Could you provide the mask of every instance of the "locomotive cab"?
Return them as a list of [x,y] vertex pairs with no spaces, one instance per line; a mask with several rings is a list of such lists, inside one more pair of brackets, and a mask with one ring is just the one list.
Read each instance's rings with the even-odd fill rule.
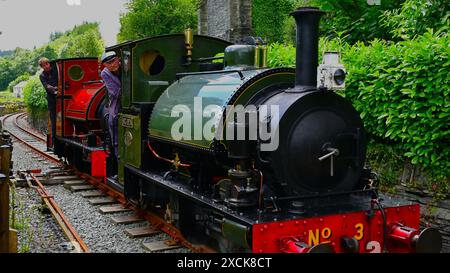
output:
[[102,124],[105,94],[106,90],[99,76],[98,70],[99,66],[97,58],[75,58],[54,61],[59,73],[59,81],[56,110],[56,133],[55,154],[66,159],[69,163],[73,163],[78,169],[96,176],[104,176],[104,171],[106,152],[107,149],[103,146],[105,139],[104,131],[101,125]]

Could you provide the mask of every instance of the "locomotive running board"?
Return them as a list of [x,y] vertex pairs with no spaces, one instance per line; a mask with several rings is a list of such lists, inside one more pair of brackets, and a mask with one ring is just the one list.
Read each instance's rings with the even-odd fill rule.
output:
[[[213,201],[211,198],[204,196],[192,191],[190,188],[183,183],[168,179],[164,179],[163,175],[152,173],[143,172],[136,168],[129,165],[125,165],[125,177],[129,177],[128,174],[133,174],[142,178],[148,183],[152,183],[158,186],[177,194],[181,195],[181,196],[203,206],[220,212],[224,215],[229,219],[250,226],[256,221],[252,219],[256,214],[252,216],[251,214],[252,218],[246,217],[246,214],[238,213],[235,211],[230,209],[224,205]],[[129,186],[128,180],[125,184],[125,195],[127,192],[127,186]]]

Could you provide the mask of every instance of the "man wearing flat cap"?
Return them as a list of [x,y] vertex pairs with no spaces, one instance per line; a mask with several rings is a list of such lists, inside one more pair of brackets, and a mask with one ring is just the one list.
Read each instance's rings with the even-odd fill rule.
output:
[[109,102],[108,113],[109,113],[108,124],[112,147],[112,151],[111,151],[114,155],[115,159],[117,159],[118,153],[118,114],[120,103],[121,84],[120,69],[121,62],[114,51],[105,52],[102,56],[101,61],[105,67],[101,73],[101,76],[107,89],[108,93]]

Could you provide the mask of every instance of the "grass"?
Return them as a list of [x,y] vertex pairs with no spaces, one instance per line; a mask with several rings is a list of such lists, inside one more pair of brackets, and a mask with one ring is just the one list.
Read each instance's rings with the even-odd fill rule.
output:
[[30,252],[31,248],[36,240],[40,239],[42,245],[43,223],[44,219],[41,214],[38,224],[37,230],[31,226],[31,217],[27,214],[39,214],[39,209],[40,205],[31,205],[31,207],[27,207],[28,199],[24,197],[17,194],[15,185],[12,185],[10,193],[10,219],[11,227],[17,230],[19,235],[18,246],[18,253],[26,253]]
[[23,111],[25,107],[24,104],[24,99],[22,98],[16,98],[12,93],[7,90],[5,90],[0,92],[0,107],[1,105],[0,111],[0,115],[4,115],[20,111]]
[[23,98],[16,98],[12,93],[7,90],[3,90],[5,91],[0,91],[0,104],[14,103],[18,103],[23,102]]

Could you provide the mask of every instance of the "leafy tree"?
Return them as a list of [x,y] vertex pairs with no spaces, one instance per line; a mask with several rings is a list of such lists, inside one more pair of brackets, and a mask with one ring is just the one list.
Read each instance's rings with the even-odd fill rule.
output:
[[29,50],[20,48],[16,48],[11,56],[3,58],[0,58],[0,90],[3,90],[7,88],[10,82],[17,78],[19,76],[25,73],[34,74],[37,70],[37,57],[34,51]]
[[196,30],[197,24],[197,0],[131,0],[127,4],[128,12],[121,15],[120,21],[121,27],[118,37],[118,41],[132,40],[144,38],[150,36],[173,33],[180,33],[189,27]]
[[14,52],[10,50],[4,51],[0,50],[0,57],[9,56]]
[[42,57],[46,57],[50,60],[60,58],[100,56],[104,49],[103,43],[101,37],[98,27],[98,23],[86,23],[76,26],[71,30],[64,33],[52,33],[50,42],[46,45],[32,50],[17,48],[11,52],[9,56],[0,58],[0,90],[6,89],[11,82],[18,77],[26,73],[32,75],[39,71],[38,60]]
[[[104,49],[103,44],[97,23],[86,23],[86,22],[64,33],[57,32],[50,35],[51,41],[46,45],[32,50],[17,48],[8,56],[0,58],[0,90],[5,90],[9,85],[9,89],[16,84],[15,79],[19,80],[19,76],[26,74],[32,75],[36,74],[39,69],[38,62],[39,58],[46,57],[50,60],[60,58],[100,56]],[[31,109],[42,107],[42,103],[37,98],[35,92],[29,91],[28,99],[26,100],[27,106]],[[32,90],[38,90],[39,81],[31,81],[30,86],[34,83],[34,86],[28,88]],[[43,98],[45,99],[45,93]]]
[[270,67],[295,67],[296,57],[296,52],[295,47],[291,44],[285,45],[287,44],[273,43],[268,47],[268,54],[267,59],[269,68]]
[[10,59],[8,58],[0,58],[0,90],[5,90],[10,82],[13,80],[14,80],[15,77],[12,70],[12,63]]
[[58,58],[58,54],[55,48],[49,45],[48,45],[40,48],[35,51],[35,57],[33,61],[35,61],[36,64],[38,62],[39,58],[44,57],[48,58],[50,60],[56,59]]
[[17,48],[16,48],[12,57],[12,69],[14,74],[14,78],[26,72],[31,73],[29,74],[33,74],[37,71],[36,64],[34,63],[35,57],[32,51],[27,49]]
[[450,116],[450,88],[450,80],[448,73],[450,62],[448,47],[450,43],[450,35],[435,32],[431,30],[413,39],[400,42],[395,44],[376,40],[367,45],[360,43],[346,51],[343,58],[349,73],[345,94],[353,103],[364,119],[366,128],[372,135],[401,148],[405,156],[411,158],[411,162],[432,170],[434,174],[443,178],[447,183],[450,176],[450,148],[448,141],[450,134],[448,123]]
[[[379,17],[387,10],[392,10],[400,7],[404,0],[382,0],[380,6],[371,6],[367,4],[367,0],[292,0],[295,6],[316,6],[327,12],[322,18],[320,27],[322,35],[329,38],[340,37],[344,37],[346,41],[352,44],[358,41],[369,41],[375,38],[392,39],[392,35],[388,27],[380,22]],[[284,28],[285,40],[291,42],[295,40],[295,27],[294,20],[289,17]]]
[[30,74],[26,73],[18,77],[14,80],[8,85],[8,89],[10,92],[14,92],[13,91],[14,86],[18,84],[23,81],[27,81],[30,77]]
[[81,34],[76,36],[76,39],[71,39],[67,45],[62,49],[60,56],[62,58],[85,57],[99,57],[104,50],[104,45],[101,39],[99,39],[100,35],[98,30],[89,30]]
[[294,4],[292,0],[253,0],[253,5],[252,22],[255,35],[261,37],[268,42],[283,42],[284,38],[284,26],[290,12],[294,11]]
[[450,2],[447,0],[406,0],[402,7],[397,9],[384,11],[381,17],[382,24],[389,29],[394,37],[398,37],[404,39],[409,39],[417,35],[423,34],[430,28],[435,30],[450,31]]
[[[450,57],[449,52],[450,34],[442,32],[435,32],[431,29],[413,39],[398,42],[386,41],[377,38],[368,43],[358,42],[352,45],[337,39],[330,40],[322,37],[319,42],[319,52],[328,51],[339,51],[348,74],[345,90],[337,92],[349,99],[360,114],[364,121],[364,125],[372,141],[388,149],[394,149],[402,160],[409,159],[412,164],[424,170],[429,174],[431,179],[428,185],[436,194],[450,194],[448,183],[450,176],[450,145],[449,147],[450,132],[448,120],[450,119],[450,78],[448,74],[450,66]],[[295,66],[295,48],[290,45],[270,44],[268,52],[268,65],[272,67]]]
[[[91,30],[98,31],[99,24],[98,22],[83,22],[82,24],[74,26],[74,28],[73,29],[66,32],[66,35],[69,36],[75,37],[76,36],[81,35]],[[98,32],[99,37],[100,35],[100,33]]]
[[54,41],[58,39],[63,36],[64,36],[64,33],[62,32],[55,31],[57,32],[52,32],[50,35],[50,41]]

